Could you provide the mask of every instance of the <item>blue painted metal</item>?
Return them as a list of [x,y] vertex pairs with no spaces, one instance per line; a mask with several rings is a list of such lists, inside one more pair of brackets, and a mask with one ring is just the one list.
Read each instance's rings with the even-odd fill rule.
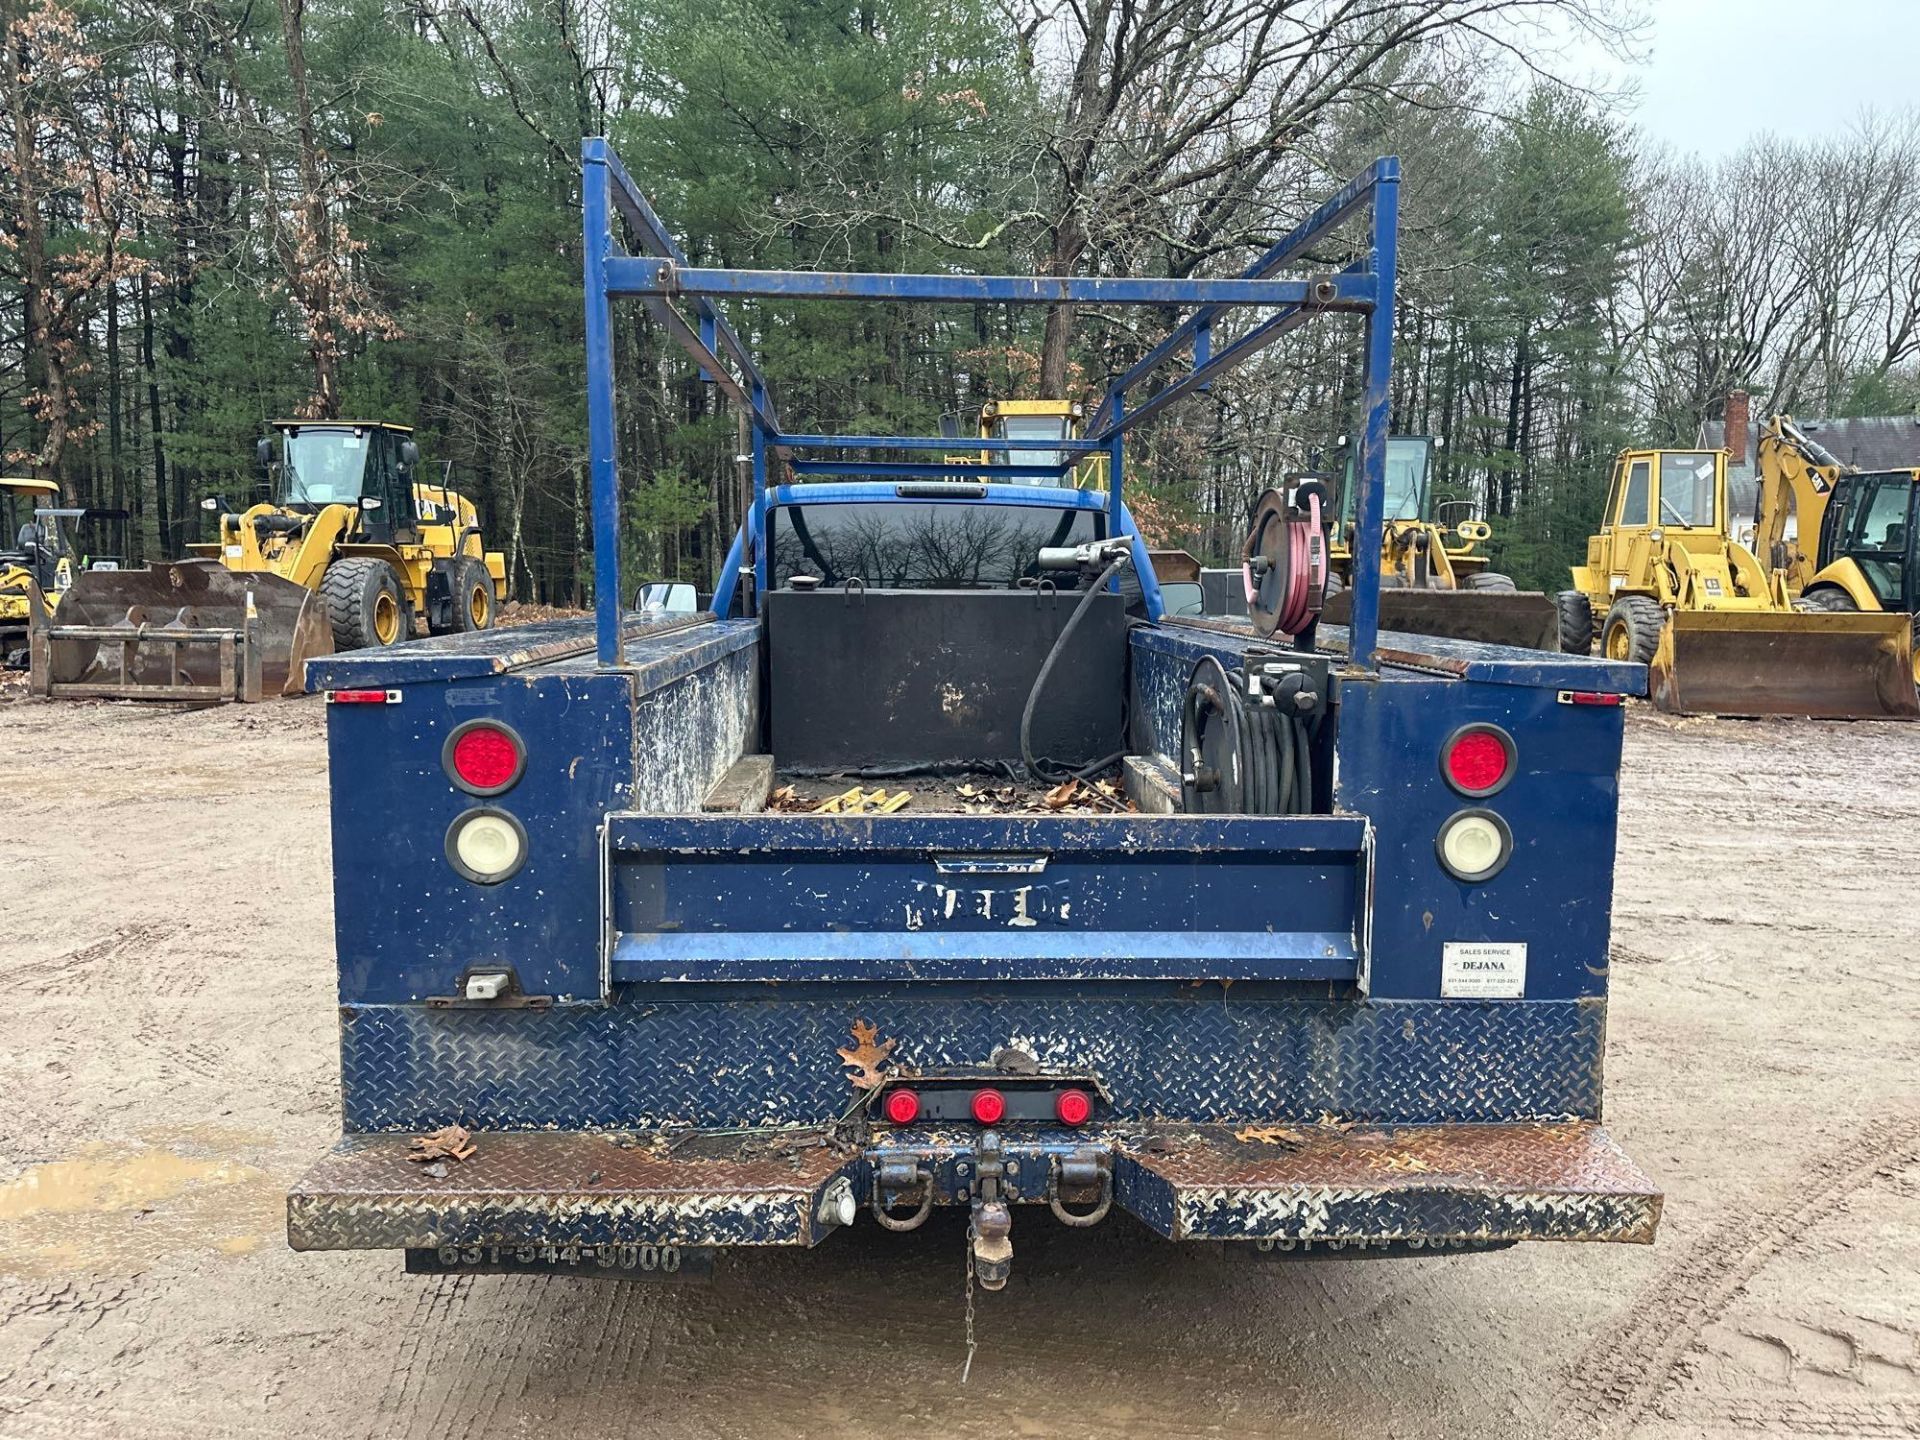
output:
[[1003,1047],[1021,1047],[1051,1071],[1097,1075],[1121,1120],[1314,1122],[1325,1115],[1383,1125],[1599,1118],[1605,1008],[1572,1001],[1359,1002],[1264,985],[1034,983],[971,987],[930,982],[908,986],[724,986],[708,997],[663,993],[663,987],[625,987],[616,1005],[561,1005],[549,1010],[434,1010],[412,1005],[351,1005],[342,1010],[342,1084],[347,1130],[424,1132],[454,1122],[476,1129],[627,1129],[666,1124],[707,1128],[830,1123],[845,1112],[851,1094],[838,1053],[859,1020],[896,1042],[895,1058],[926,1073],[978,1065]]
[[[783,432],[769,402],[764,379],[714,303],[715,297],[816,298],[1029,304],[1093,302],[1194,306],[1171,335],[1113,384],[1080,442],[981,442],[978,448],[994,453],[1047,448],[1108,455],[1110,532],[1123,529],[1124,435],[1319,313],[1357,312],[1370,318],[1365,382],[1368,395],[1385,394],[1389,366],[1398,162],[1385,157],[1354,178],[1235,279],[782,272],[693,266],[602,139],[589,139],[582,148],[589,169],[611,184],[611,201],[633,228],[649,255],[614,254],[609,234],[588,245],[589,304],[610,293],[640,296],[698,366],[740,404],[751,424],[756,492],[746,545],[736,549],[715,590],[732,603],[747,547],[767,529],[767,449],[787,458],[793,449],[845,451],[852,448],[945,449],[946,442],[932,438],[800,436]],[[1366,206],[1374,215],[1371,259],[1316,278],[1273,279],[1280,267],[1302,261],[1309,246]],[[945,478],[945,470],[912,463],[798,461],[796,475],[835,473],[906,479]],[[597,537],[603,515],[617,522],[618,504],[598,492],[614,484],[611,423],[591,431]],[[1212,347],[1212,323],[1230,306],[1277,307],[1275,313],[1222,349]],[[1129,409],[1126,393],[1170,356],[1190,347],[1195,361],[1189,372]],[[610,357],[589,345],[590,393],[611,396]],[[1355,596],[1363,644],[1354,658],[1369,665],[1376,601]],[[1158,587],[1149,566],[1139,570],[1151,618],[1159,618]],[[997,470],[1003,478],[1052,478],[1054,471],[1009,465]],[[770,569],[763,547],[753,552],[757,575],[764,585]],[[602,658],[616,650],[609,620],[602,619]],[[681,319],[675,301],[693,304],[699,328]],[[605,220],[605,183],[591,223]],[[595,541],[617,567],[617,545]],[[721,349],[741,372],[738,379],[721,363]],[[1361,468],[1378,485],[1383,472]]]
[[612,241],[608,170],[604,159],[587,154],[583,166],[583,248],[590,472],[594,535],[595,599],[599,660],[606,666],[619,662],[622,597],[620,567],[620,497],[617,477],[610,307],[605,270]]
[[[1339,1117],[1368,1127],[1532,1124],[1556,1132],[1599,1116],[1621,710],[1559,703],[1556,690],[1636,690],[1635,668],[1430,639],[1376,636],[1371,606],[1351,638],[1368,667],[1337,665],[1337,722],[1314,739],[1321,815],[1299,819],[1144,815],[702,815],[712,785],[763,742],[760,620],[638,626],[618,613],[617,591],[594,625],[474,635],[316,662],[318,682],[399,689],[400,703],[330,709],[345,1128],[393,1135],[385,1145],[342,1147],[335,1185],[296,1188],[301,1237],[318,1246],[456,1232],[462,1239],[575,1222],[607,1240],[699,1234],[717,1243],[813,1242],[820,1185],[865,1181],[887,1138],[765,1162],[780,1181],[757,1189],[619,1144],[627,1131],[826,1126],[854,1100],[839,1052],[868,1023],[920,1074],[978,1068],[1017,1048],[1049,1074],[1096,1079],[1121,1203],[1172,1236],[1297,1236],[1329,1216],[1352,1232],[1646,1238],[1655,1211],[1633,1187],[1592,1187],[1583,1213],[1552,1189],[1411,1181],[1319,1203],[1297,1192],[1338,1184],[1336,1166],[1276,1186],[1127,1148],[1145,1134]],[[606,265],[662,286],[644,298],[748,418],[753,500],[715,591],[715,610],[732,613],[749,563],[766,579],[770,507],[892,498],[895,478],[951,475],[944,438],[787,435],[774,418],[765,383],[705,292],[758,293],[764,278],[693,270],[602,141],[588,144],[586,277],[596,559],[618,538]],[[1147,613],[1158,620],[1161,598],[1125,500],[1125,434],[1316,310],[1306,290],[1221,346],[1209,329],[1226,297],[1284,294],[1266,276],[1365,205],[1373,208],[1370,255],[1334,280],[1333,297],[1368,296],[1367,432],[1359,563],[1377,554],[1398,168],[1382,160],[1254,264],[1240,291],[1157,280],[1190,313],[1162,348],[1123,378],[1083,441],[979,443],[1007,464],[968,467],[985,489],[953,503],[1071,508],[1133,543]],[[452,728],[479,717],[512,727],[527,747],[526,774],[490,804],[519,818],[530,844],[525,867],[495,887],[464,881],[445,858],[448,827],[477,804],[441,768]],[[1179,758],[1179,700],[1200,657],[1242,658],[1253,635],[1151,622],[1128,632],[1130,748],[1161,770]],[[451,1122],[494,1131],[495,1179],[437,1187],[408,1173],[401,1138]],[[1441,826],[1468,804],[1500,814],[1515,840],[1508,866],[1477,886],[1447,876],[1434,851]],[[1441,998],[1443,948],[1451,941],[1527,946],[1524,999]],[[1469,801],[1441,773],[1448,736],[1479,721],[1516,738],[1516,774],[1496,795]],[[1036,448],[1106,456],[1108,492],[997,483]],[[820,277],[778,294],[933,289],[942,297],[1031,287],[1024,277]],[[506,966],[517,983],[514,1005],[462,1005],[464,976]],[[610,206],[670,269],[610,256]],[[1151,397],[1127,392],[1185,344],[1193,367]],[[830,469],[874,478],[788,484],[773,466],[791,450],[803,476]],[[604,1146],[625,1154],[611,1200],[596,1191]],[[1033,1126],[1022,1154],[1056,1153],[1073,1139]]]
[[[1308,245],[1335,229],[1371,200],[1378,184],[1390,174],[1398,179],[1398,158],[1384,157],[1353,178],[1243,272],[1242,279],[1263,278],[1287,263],[1297,261]],[[1111,414],[1111,396],[1123,393],[1152,374],[1160,365],[1192,344],[1199,329],[1209,326],[1217,314],[1217,307],[1203,305],[1178,325],[1173,332],[1109,388],[1109,402],[1104,402],[1089,422],[1089,433],[1101,434]]]
[[944,454],[978,452],[996,453],[1034,450],[1059,451],[1080,455],[1105,452],[1107,443],[1085,439],[1033,438],[1028,439],[930,436],[798,435],[783,433],[774,438],[774,445],[791,450],[846,450],[850,449],[932,451]]
[[[1351,817],[1304,817],[1277,822],[1245,817],[912,816],[610,816],[606,826],[612,861],[613,981],[866,981],[1026,979],[1356,979],[1367,928],[1367,822]],[[1169,913],[1188,917],[1177,930],[1161,923]]]
[[[1145,304],[1200,302],[1213,306],[1301,304],[1315,283],[1305,280],[1017,276],[689,268],[667,259],[620,256],[609,260],[608,278],[611,294],[682,295],[799,299],[897,300],[972,303],[1047,304],[1070,303]],[[1359,310],[1373,305],[1375,290],[1372,276],[1350,273],[1334,280],[1334,289],[1320,300],[1321,308]]]
[[1349,632],[1351,660],[1364,666],[1373,666],[1378,624],[1380,571],[1384,521],[1384,478],[1390,414],[1390,379],[1395,293],[1399,166],[1395,160],[1381,163],[1373,204],[1372,265],[1380,278],[1378,304],[1366,319],[1365,416],[1357,482],[1356,533],[1351,547],[1353,600]]
[[990,483],[1000,480],[1026,478],[1060,481],[1070,467],[1065,464],[981,464],[976,462],[962,465],[927,462],[887,462],[844,460],[794,460],[787,467],[797,476],[837,475],[850,477],[949,480],[971,483]]

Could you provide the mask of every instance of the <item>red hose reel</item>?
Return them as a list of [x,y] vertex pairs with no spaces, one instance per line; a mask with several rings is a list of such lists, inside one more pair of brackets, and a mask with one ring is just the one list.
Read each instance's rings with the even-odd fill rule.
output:
[[1274,488],[1263,493],[1255,507],[1243,554],[1242,572],[1249,617],[1260,634],[1298,636],[1318,619],[1326,586],[1328,563],[1327,536],[1321,519],[1321,493],[1318,485],[1302,484],[1291,497]]

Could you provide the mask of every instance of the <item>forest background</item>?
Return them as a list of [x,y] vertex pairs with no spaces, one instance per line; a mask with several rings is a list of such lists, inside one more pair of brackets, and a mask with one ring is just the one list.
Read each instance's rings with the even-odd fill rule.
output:
[[[1732,387],[1806,417],[1914,413],[1920,381],[1920,119],[1883,113],[1822,141],[1760,139],[1713,163],[1673,155],[1635,131],[1622,93],[1594,85],[1581,56],[1632,59],[1646,20],[1611,0],[180,0],[0,4],[0,453],[9,472],[57,477],[71,502],[131,511],[130,561],[174,556],[203,533],[202,497],[252,495],[254,441],[278,415],[379,418],[417,425],[427,468],[475,494],[519,599],[578,605],[590,596],[580,284],[579,137],[607,134],[697,264],[899,271],[1231,275],[1375,154],[1398,153],[1405,167],[1393,430],[1439,436],[1439,494],[1482,501],[1495,528],[1495,563],[1525,586],[1555,589],[1597,518],[1611,456],[1625,444],[1689,444]],[[996,396],[1097,396],[1178,320],[1155,310],[751,302],[733,308],[795,430],[928,433]],[[1329,457],[1356,420],[1357,326],[1299,330],[1148,429],[1129,464],[1135,510],[1153,540],[1223,559],[1260,490]],[[739,420],[638,306],[618,307],[616,337],[626,573],[708,582],[740,515]]]

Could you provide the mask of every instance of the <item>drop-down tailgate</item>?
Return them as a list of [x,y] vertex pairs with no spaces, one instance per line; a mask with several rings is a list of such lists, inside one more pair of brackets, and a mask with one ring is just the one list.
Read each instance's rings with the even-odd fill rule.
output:
[[1369,925],[1371,830],[1361,817],[764,815],[656,816],[613,814],[606,820],[609,982],[960,980],[1298,980],[1363,982]]

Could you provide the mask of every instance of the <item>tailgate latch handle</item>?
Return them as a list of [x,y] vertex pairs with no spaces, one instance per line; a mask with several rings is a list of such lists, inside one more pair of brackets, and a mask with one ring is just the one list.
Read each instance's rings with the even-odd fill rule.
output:
[[936,870],[941,874],[962,875],[1036,875],[1044,872],[1049,857],[1042,856],[957,856],[935,857]]

